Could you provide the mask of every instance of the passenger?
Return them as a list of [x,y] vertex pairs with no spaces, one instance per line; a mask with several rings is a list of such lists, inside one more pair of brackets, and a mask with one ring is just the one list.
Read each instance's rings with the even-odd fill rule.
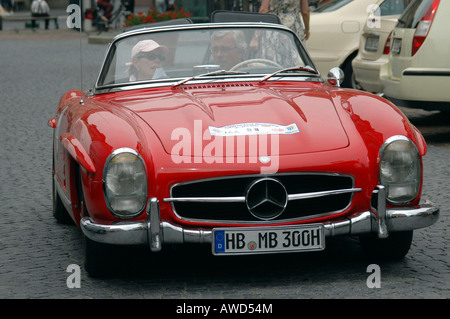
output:
[[240,62],[245,61],[247,54],[247,44],[246,39],[242,31],[238,30],[225,30],[223,31],[217,31],[212,34],[211,39],[211,47],[210,49],[215,63],[219,64],[222,68],[226,70],[230,70],[234,66]]
[[132,62],[127,64],[129,67],[129,81],[140,81],[145,80],[167,78],[166,74],[162,67],[168,53],[168,48],[160,45],[156,42],[152,40],[142,40],[135,45],[132,50],[131,55]]

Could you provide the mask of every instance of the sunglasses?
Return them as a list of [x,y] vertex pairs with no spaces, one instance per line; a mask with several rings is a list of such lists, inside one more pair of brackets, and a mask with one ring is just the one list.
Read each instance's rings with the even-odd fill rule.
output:
[[150,53],[142,53],[137,57],[140,58],[145,58],[149,60],[155,60],[157,58],[162,62],[164,62],[166,58],[165,57],[164,55],[157,54],[149,52]]
[[223,53],[228,53],[233,50],[237,48],[235,47],[219,46],[212,46],[210,49],[213,54],[215,54],[219,52],[219,51]]

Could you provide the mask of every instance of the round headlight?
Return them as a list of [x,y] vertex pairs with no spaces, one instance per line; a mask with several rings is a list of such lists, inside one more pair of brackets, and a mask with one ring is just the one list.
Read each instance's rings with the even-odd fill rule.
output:
[[120,218],[134,218],[143,212],[147,197],[147,181],[144,163],[140,155],[134,150],[126,148],[122,148],[113,152],[108,158],[105,164],[103,175],[104,193],[106,202],[109,208],[114,215]]
[[385,186],[387,200],[392,204],[400,205],[409,203],[416,197],[419,191],[421,176],[421,162],[419,153],[414,143],[406,137],[402,136],[395,136],[390,138],[385,142],[380,150],[380,160],[379,175],[381,185]]

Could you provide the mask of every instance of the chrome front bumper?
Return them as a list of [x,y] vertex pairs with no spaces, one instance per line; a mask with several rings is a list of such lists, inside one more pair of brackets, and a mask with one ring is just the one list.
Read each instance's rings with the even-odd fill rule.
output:
[[[167,222],[161,222],[159,214],[159,201],[155,198],[151,198],[147,205],[147,219],[143,221],[118,222],[110,225],[95,224],[89,217],[81,219],[81,228],[85,236],[94,241],[103,243],[119,245],[132,245],[149,244],[151,251],[160,251],[163,244],[202,243],[212,243],[212,231],[201,229],[188,229],[173,225]],[[430,202],[426,202],[421,205],[410,207],[386,208],[385,194],[384,187],[378,186],[374,191],[377,195],[377,205],[380,209],[373,208],[367,211],[338,220],[323,222],[325,236],[350,235],[358,235],[372,233],[377,233],[380,238],[387,238],[390,232],[413,230],[426,227],[435,223],[439,217],[439,209]]]

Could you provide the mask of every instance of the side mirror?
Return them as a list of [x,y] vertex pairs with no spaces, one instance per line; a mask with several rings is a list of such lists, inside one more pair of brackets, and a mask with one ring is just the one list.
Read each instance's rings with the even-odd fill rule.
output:
[[344,79],[344,73],[341,68],[335,67],[328,72],[327,79],[328,84],[332,86],[339,87],[340,87]]

